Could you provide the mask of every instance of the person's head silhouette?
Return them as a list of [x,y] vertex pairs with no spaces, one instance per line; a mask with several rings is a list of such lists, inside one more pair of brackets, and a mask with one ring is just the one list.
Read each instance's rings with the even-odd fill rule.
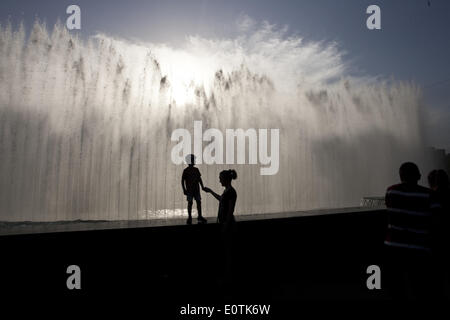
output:
[[449,186],[449,178],[447,174],[444,170],[440,169],[441,170],[434,170],[429,173],[428,177],[428,181],[430,188],[434,190],[443,189],[447,189]]
[[194,154],[190,154],[188,155],[187,155],[185,159],[187,164],[190,166],[194,166],[195,164],[195,156]]
[[237,174],[235,170],[230,169],[228,170],[224,170],[220,172],[219,179],[222,186],[226,187],[231,185],[231,181],[235,179],[237,179]]
[[400,167],[399,172],[400,178],[403,183],[413,184],[417,184],[421,177],[421,174],[418,167],[415,163],[411,162],[404,162]]

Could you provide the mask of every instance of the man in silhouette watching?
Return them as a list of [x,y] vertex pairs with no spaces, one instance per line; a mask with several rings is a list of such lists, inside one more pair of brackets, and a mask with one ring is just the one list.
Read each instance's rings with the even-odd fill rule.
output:
[[200,186],[204,188],[200,172],[195,166],[195,157],[192,153],[191,155],[186,156],[186,160],[188,167],[184,169],[182,176],[181,182],[184,194],[186,195],[188,203],[188,215],[187,224],[192,224],[192,213],[193,199],[195,199],[197,205],[198,217],[198,223],[206,223],[207,221],[202,215],[201,201],[200,190]]
[[434,276],[435,274],[436,296],[439,299],[450,299],[450,264],[448,260],[448,253],[450,250],[450,236],[448,231],[450,228],[450,186],[448,174],[443,170],[432,170],[428,176],[428,181],[432,192],[430,200],[433,225],[432,226],[432,253],[434,257],[435,269]]
[[432,222],[430,207],[431,189],[418,185],[421,175],[418,166],[410,161],[401,165],[399,172],[401,183],[392,186],[387,189],[385,198],[388,218],[387,230],[385,240],[387,257],[389,286],[394,296],[406,294],[408,298],[418,298],[425,294],[429,294],[427,287],[430,281],[429,276],[431,238],[430,234]]

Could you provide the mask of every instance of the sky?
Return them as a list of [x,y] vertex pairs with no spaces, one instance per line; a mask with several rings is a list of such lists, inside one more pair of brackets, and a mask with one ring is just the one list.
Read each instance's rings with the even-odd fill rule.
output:
[[[287,27],[287,35],[299,36],[308,41],[328,43],[336,43],[341,51],[345,53],[344,59],[351,65],[353,74],[412,81],[423,87],[428,117],[424,120],[428,129],[428,143],[433,146],[450,150],[450,29],[450,1],[446,0],[348,0],[344,1],[328,0],[281,0],[277,1],[259,0],[121,0],[81,0],[77,1],[55,0],[26,1],[22,0],[1,0],[0,5],[0,24],[4,25],[9,20],[14,26],[23,21],[28,29],[37,17],[52,26],[58,18],[63,22],[67,19],[66,8],[71,4],[77,4],[81,9],[81,30],[77,32],[86,37],[100,33],[123,38],[155,43],[163,43],[174,47],[181,46],[189,36],[195,35],[211,39],[235,38],[245,26],[265,21],[281,28]],[[381,8],[381,30],[368,30],[366,26],[366,8],[374,3]]]

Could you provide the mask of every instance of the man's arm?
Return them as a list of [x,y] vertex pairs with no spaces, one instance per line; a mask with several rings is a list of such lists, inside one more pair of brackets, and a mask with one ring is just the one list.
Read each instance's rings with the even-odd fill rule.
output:
[[385,204],[387,208],[392,207],[392,202],[390,192],[389,194],[390,189],[387,189],[386,193],[385,194]]
[[199,182],[202,189],[203,191],[204,187],[203,182],[201,177],[199,177]]

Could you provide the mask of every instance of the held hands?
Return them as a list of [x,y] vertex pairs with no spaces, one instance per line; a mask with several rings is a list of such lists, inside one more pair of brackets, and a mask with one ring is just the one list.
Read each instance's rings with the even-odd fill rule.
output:
[[202,187],[203,191],[211,194],[218,200],[220,201],[221,197],[221,196],[215,193],[214,191],[207,187],[203,187],[203,189]]

